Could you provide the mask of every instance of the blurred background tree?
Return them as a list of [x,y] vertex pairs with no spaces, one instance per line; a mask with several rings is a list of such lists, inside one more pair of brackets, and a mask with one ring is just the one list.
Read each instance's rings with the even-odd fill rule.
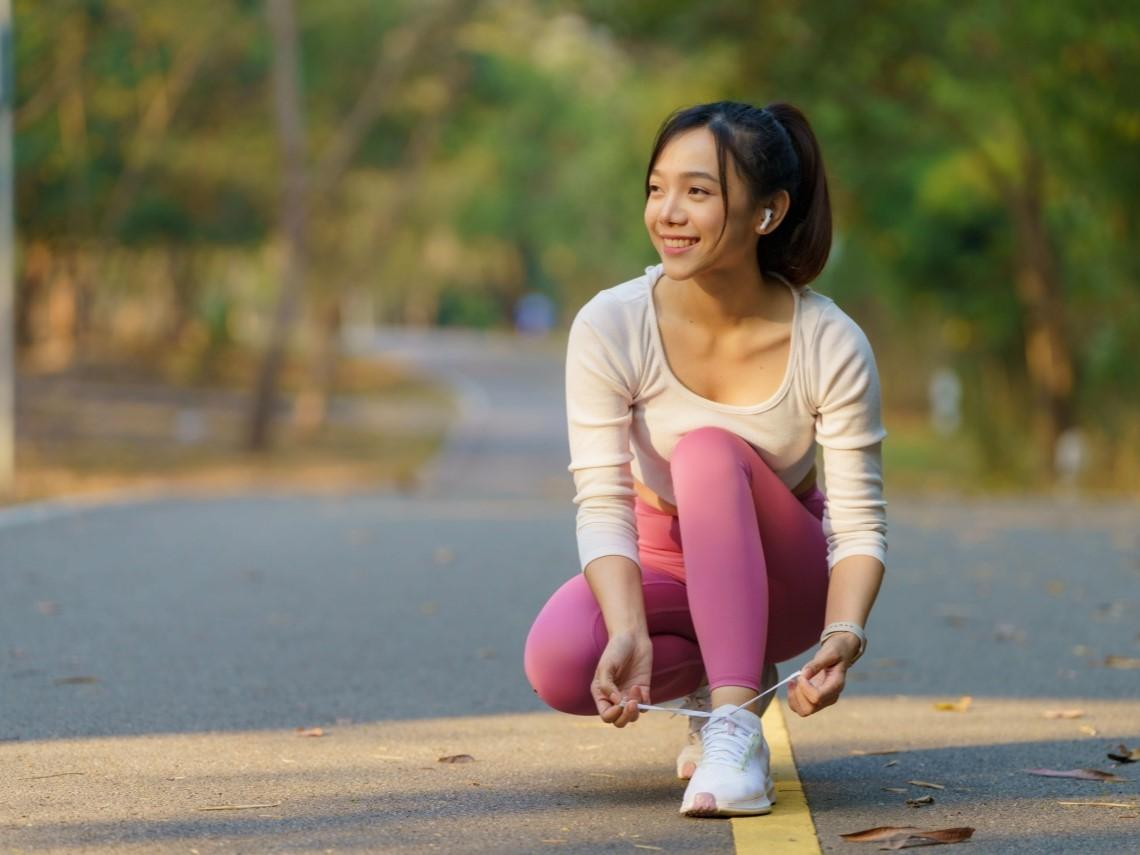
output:
[[[1057,6],[988,0],[952,7],[929,0],[866,3],[639,0],[461,0],[296,3],[307,212],[302,248],[282,230],[282,156],[272,92],[273,39],[265,2],[237,0],[201,7],[164,0],[16,0],[16,142],[20,280],[18,314],[22,364],[45,372],[123,348],[178,355],[188,374],[209,380],[233,347],[292,348],[312,366],[293,415],[320,427],[343,326],[382,324],[508,326],[518,298],[537,291],[557,303],[564,323],[593,292],[637,275],[655,260],[641,225],[645,160],[658,123],[678,106],[712,100],[791,101],[811,118],[823,146],[835,203],[836,244],[818,289],[833,295],[872,334],[884,379],[889,422],[888,465],[918,486],[1042,487],[1058,477],[1057,448],[1085,448],[1085,486],[1133,489],[1140,480],[1140,381],[1134,368],[1140,334],[1137,234],[1140,18],[1132,3],[1088,2]],[[952,436],[929,426],[928,385],[938,370],[961,378],[963,427]],[[289,246],[305,257],[295,314],[276,312]],[[263,417],[271,417],[276,384],[264,379]]]

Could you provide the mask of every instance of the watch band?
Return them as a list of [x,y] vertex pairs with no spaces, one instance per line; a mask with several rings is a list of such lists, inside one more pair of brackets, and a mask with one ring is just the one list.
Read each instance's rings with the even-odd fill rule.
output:
[[823,631],[820,638],[820,645],[824,642],[829,635],[840,632],[848,632],[856,635],[860,643],[859,651],[852,664],[860,658],[866,650],[867,642],[867,637],[864,628],[852,622],[841,621],[831,623],[826,626]]

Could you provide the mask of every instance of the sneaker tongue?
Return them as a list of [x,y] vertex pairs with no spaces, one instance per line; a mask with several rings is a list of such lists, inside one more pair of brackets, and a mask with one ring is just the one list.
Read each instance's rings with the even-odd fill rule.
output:
[[716,718],[726,718],[732,721],[739,726],[747,729],[751,731],[758,731],[761,727],[761,720],[753,713],[747,710],[739,708],[733,705],[726,704],[714,709],[712,715]]

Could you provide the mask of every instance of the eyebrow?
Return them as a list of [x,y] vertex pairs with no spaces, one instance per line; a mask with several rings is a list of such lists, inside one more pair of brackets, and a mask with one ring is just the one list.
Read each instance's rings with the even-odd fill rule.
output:
[[[681,178],[701,178],[717,184],[718,179],[714,176],[708,173],[701,171],[688,171],[681,173]],[[659,170],[655,168],[651,173],[651,175],[656,175],[661,174]]]

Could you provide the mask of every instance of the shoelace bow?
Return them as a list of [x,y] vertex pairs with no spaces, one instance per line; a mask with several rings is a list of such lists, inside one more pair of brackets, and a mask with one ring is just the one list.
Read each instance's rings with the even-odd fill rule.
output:
[[[709,712],[679,707],[669,707],[646,704],[638,704],[639,711],[661,711],[673,714],[699,718],[714,718],[714,712]],[[789,682],[802,672],[797,670],[751,699],[740,705],[734,707],[734,712],[747,706],[775,691],[781,686]],[[715,718],[727,718],[726,714],[721,714]]]

